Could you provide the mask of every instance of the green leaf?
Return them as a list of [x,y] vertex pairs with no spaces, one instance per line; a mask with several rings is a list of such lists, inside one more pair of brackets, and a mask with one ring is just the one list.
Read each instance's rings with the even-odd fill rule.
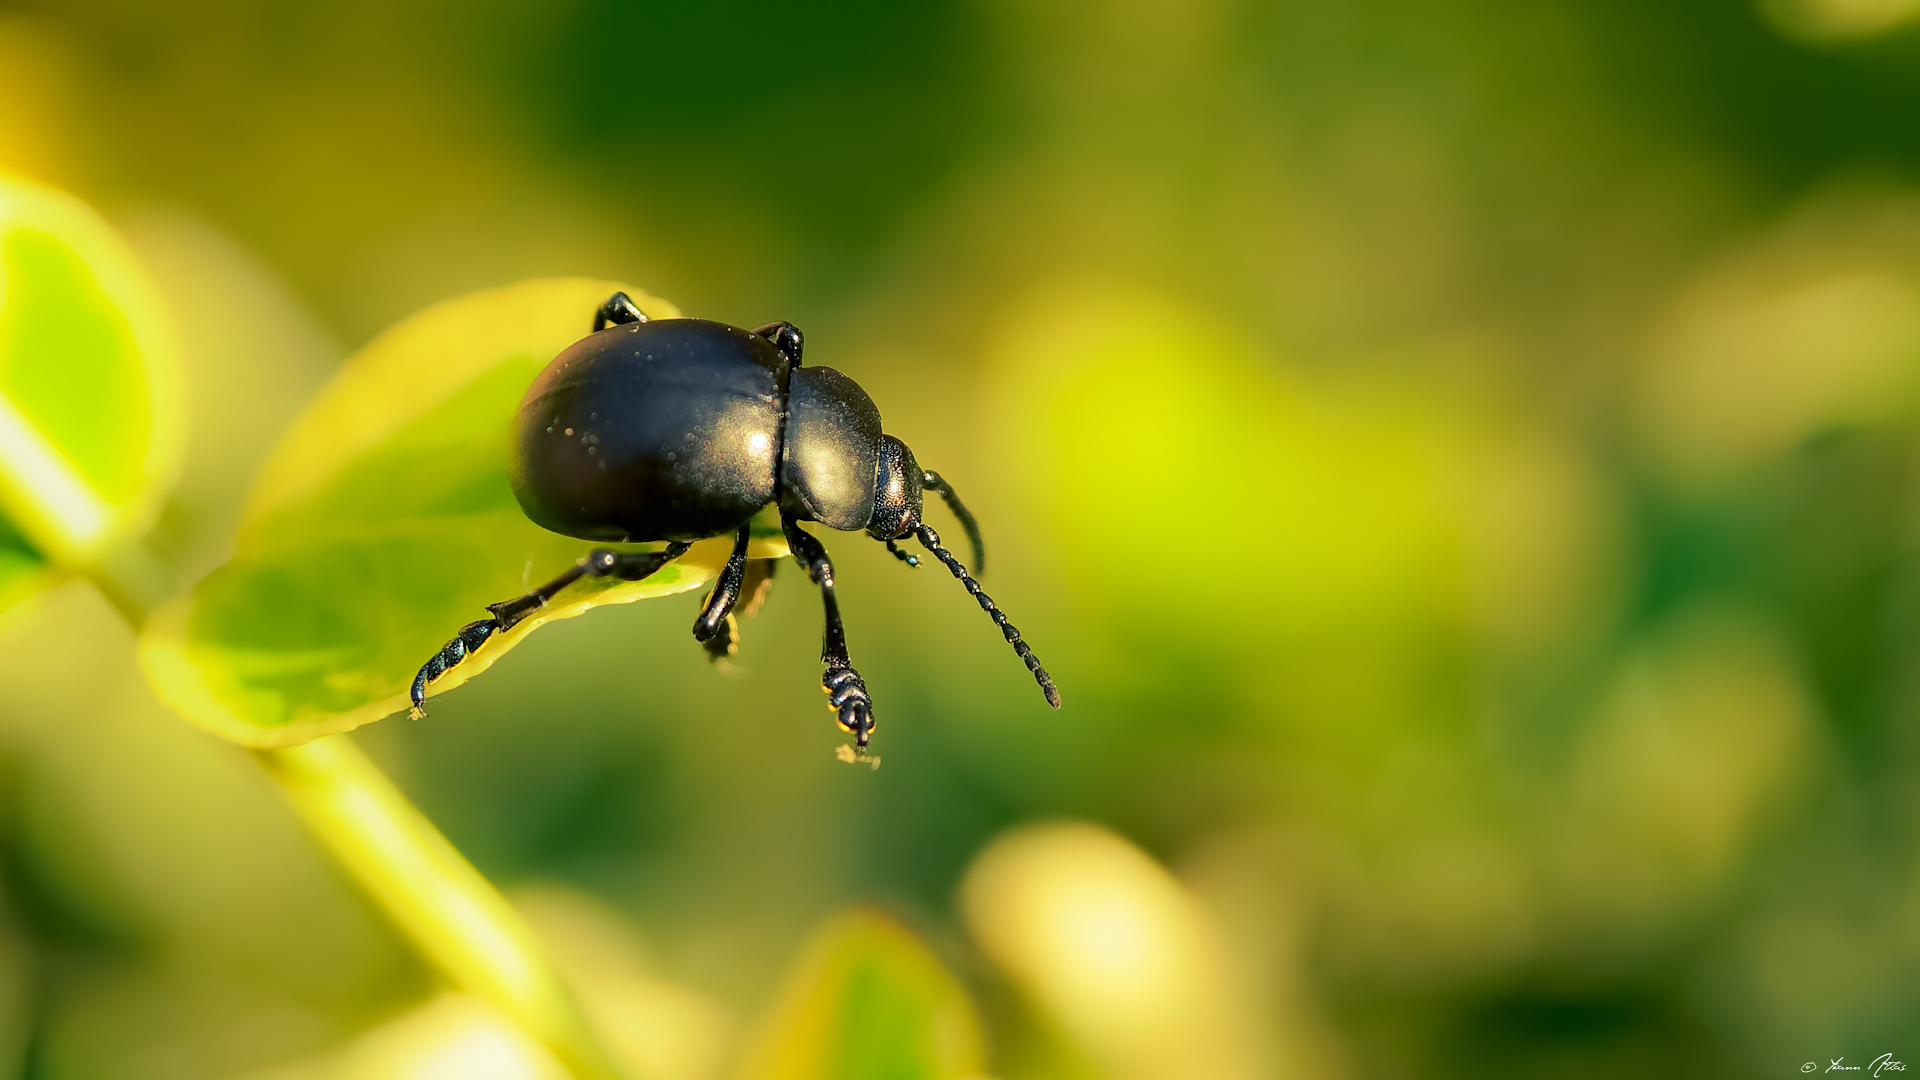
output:
[[[490,603],[514,597],[572,565],[591,545],[535,527],[519,510],[506,479],[509,423],[524,390],[550,359],[589,330],[594,309],[618,288],[655,316],[678,316],[673,306],[617,281],[539,280],[463,296],[422,311],[389,330],[348,361],[270,455],[251,490],[233,558],[186,595],[158,609],[142,633],[141,662],[160,697],[186,718],[236,742],[256,747],[285,746],[361,726],[407,708],[406,691],[419,666]],[[441,694],[484,670],[541,625],[594,607],[693,590],[709,582],[728,554],[729,539],[698,543],[687,555],[642,583],[584,580],[437,681],[431,691]],[[777,557],[787,551],[776,525],[756,528],[755,557]]]
[[744,1074],[747,1080],[961,1080],[982,1074],[984,1053],[980,1021],[963,987],[922,942],[897,922],[877,912],[857,910],[835,917],[816,932],[756,1040]]
[[177,473],[184,443],[185,403],[177,346],[162,303],[125,244],[95,213],[70,196],[14,176],[0,173],[0,516],[0,608],[11,604],[62,569],[89,569],[119,543],[139,535],[151,524]]
[[59,579],[61,575],[50,566],[39,550],[22,536],[4,516],[0,516],[0,613],[10,609]]

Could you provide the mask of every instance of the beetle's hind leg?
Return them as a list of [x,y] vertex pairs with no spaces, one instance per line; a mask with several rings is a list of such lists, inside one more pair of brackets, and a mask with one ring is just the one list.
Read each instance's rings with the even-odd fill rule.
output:
[[615,293],[599,307],[595,315],[593,329],[596,333],[606,328],[609,324],[620,325],[648,321],[647,317],[623,291]]
[[756,328],[753,333],[770,341],[787,359],[792,367],[800,367],[802,362],[803,344],[803,336],[797,327],[787,321],[779,321]]
[[824,547],[818,539],[801,529],[794,518],[783,513],[782,524],[791,551],[821,590],[825,619],[825,626],[821,659],[826,668],[822,683],[840,726],[855,736],[854,750],[857,759],[864,756],[875,724],[871,699],[859,674],[851,665],[845,634],[835,595],[834,567]]
[[415,719],[423,718],[427,687],[494,636],[503,633],[550,602],[561,590],[583,577],[616,577],[634,582],[646,578],[686,552],[692,545],[676,541],[660,552],[616,552],[609,549],[597,549],[551,581],[519,597],[487,606],[491,617],[468,624],[418,671],[410,687],[410,715]]

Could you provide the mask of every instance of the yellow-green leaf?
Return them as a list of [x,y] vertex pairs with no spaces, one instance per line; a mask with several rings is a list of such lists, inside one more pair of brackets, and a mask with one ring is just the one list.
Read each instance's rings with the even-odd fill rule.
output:
[[[525,389],[553,356],[589,331],[594,309],[618,288],[655,316],[677,316],[674,306],[619,282],[559,278],[528,282],[460,297],[421,311],[383,334],[347,362],[265,462],[248,500],[234,558],[186,595],[157,610],[142,634],[141,661],[158,694],[180,714],[216,733],[250,746],[285,746],[364,725],[406,708],[406,689],[420,665],[488,604],[516,596],[572,565],[590,545],[533,526],[519,510],[506,478],[510,419]],[[431,692],[442,693],[481,672],[539,626],[598,606],[693,590],[709,581],[727,556],[728,539],[709,540],[644,582],[582,581],[440,679]],[[755,557],[775,557],[786,552],[776,524],[756,531]]]
[[816,931],[754,1043],[744,1076],[749,1080],[962,1080],[982,1074],[984,1053],[980,1021],[963,987],[920,940],[892,919],[873,911],[857,910],[836,917]]
[[137,535],[150,525],[175,477],[184,441],[184,390],[173,330],[155,291],[121,239],[85,204],[50,188],[0,172],[0,516],[0,607],[17,598],[50,567],[86,569],[121,540]]

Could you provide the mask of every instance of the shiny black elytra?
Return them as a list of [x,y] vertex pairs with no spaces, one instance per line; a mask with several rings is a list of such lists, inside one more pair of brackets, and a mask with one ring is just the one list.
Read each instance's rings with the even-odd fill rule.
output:
[[977,523],[939,474],[921,470],[905,443],[883,432],[879,410],[859,385],[833,368],[801,366],[802,335],[783,321],[751,331],[704,319],[648,319],[624,293],[616,293],[595,313],[594,332],[556,356],[529,389],[516,412],[510,478],[515,495],[531,521],[560,534],[599,542],[668,541],[661,552],[627,553],[597,548],[564,574],[520,597],[488,606],[491,617],[470,624],[421,668],[411,687],[412,716],[422,717],[427,686],[489,639],[534,613],[582,576],[643,580],[686,552],[694,540],[732,534],[735,545],[692,629],[714,660],[730,654],[736,642],[734,608],[746,591],[749,611],[763,594],[777,560],[748,560],[749,522],[764,506],[777,503],[789,549],[821,591],[825,614],[822,683],[840,726],[855,736],[855,753],[863,757],[875,724],[870,696],[850,660],[834,591],[834,568],[822,543],[797,525],[805,520],[843,531],[864,530],[911,567],[919,562],[895,543],[912,535],[950,570],[994,621],[1056,709],[1061,701],[1051,678],[1011,623],[922,518],[923,490],[937,491],[967,531],[977,570],[985,556]]

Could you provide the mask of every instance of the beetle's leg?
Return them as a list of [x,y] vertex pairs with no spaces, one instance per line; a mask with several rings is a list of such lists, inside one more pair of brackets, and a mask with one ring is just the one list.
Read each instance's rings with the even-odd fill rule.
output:
[[739,620],[753,615],[764,601],[771,588],[773,575],[779,559],[748,559],[740,592],[742,599],[735,604],[733,610],[712,636],[702,643],[710,661],[716,662],[731,656],[736,652],[739,638]]
[[424,717],[424,704],[427,687],[496,634],[503,633],[531,614],[546,606],[561,590],[584,576],[597,577],[614,576],[633,581],[644,579],[687,551],[691,544],[676,541],[662,551],[622,553],[606,549],[597,549],[549,582],[519,597],[487,606],[492,617],[467,625],[419,670],[410,688],[410,715],[416,719]]
[[424,665],[416,675],[410,689],[410,716],[414,719],[425,718],[424,701],[427,686],[474,651],[498,631],[497,620],[491,618],[471,623],[461,629],[456,636]]
[[613,576],[626,581],[639,581],[648,578],[692,548],[691,542],[674,541],[660,552],[615,552],[608,549],[597,549],[589,554],[585,562],[587,575],[593,577]]
[[935,471],[923,471],[922,482],[924,488],[937,491],[947,506],[959,520],[968,537],[974,558],[973,572],[984,577],[984,542],[976,520],[964,505],[951,485]]
[[495,634],[510,628],[529,614],[544,606],[557,593],[587,573],[586,559],[546,583],[516,599],[489,606],[491,617],[467,625],[419,670],[410,688],[410,715],[417,720],[423,716],[426,687],[478,648]]
[[920,564],[918,557],[900,548],[894,540],[886,540],[885,545],[886,549],[898,559],[911,567],[917,568]]
[[596,310],[593,330],[597,333],[610,324],[618,325],[648,321],[647,317],[624,292],[616,292]]
[[782,525],[792,553],[821,591],[825,617],[825,627],[821,659],[827,669],[822,681],[839,724],[855,736],[855,753],[865,753],[875,724],[871,701],[861,677],[851,664],[844,630],[835,596],[834,567],[824,547],[818,539],[801,529],[794,518],[782,513]]
[[1032,673],[1050,705],[1056,709],[1060,707],[1060,698],[1053,681],[1016,629],[962,565],[942,544],[939,535],[929,526],[921,524],[915,534],[919,541],[937,557],[964,586],[1000,629],[1008,642]]
[[800,367],[803,348],[803,337],[800,330],[789,322],[779,321],[762,326],[752,331],[757,335],[768,339],[785,355],[792,367]]
[[749,560],[742,592],[744,600],[736,606],[736,615],[746,617],[754,615],[764,603],[769,594],[780,560],[775,558]]
[[712,639],[729,618],[732,610],[740,595],[744,579],[750,535],[750,523],[743,523],[739,528],[733,550],[718,576],[692,629],[695,639],[703,643]]

